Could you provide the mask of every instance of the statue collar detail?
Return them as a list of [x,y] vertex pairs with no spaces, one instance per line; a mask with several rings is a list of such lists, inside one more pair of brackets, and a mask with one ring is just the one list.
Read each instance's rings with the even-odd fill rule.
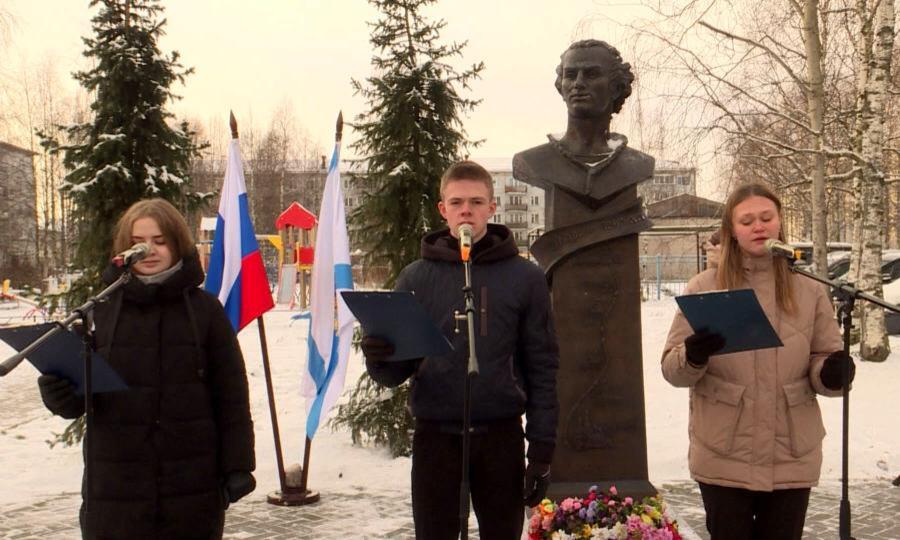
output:
[[561,139],[554,135],[550,134],[547,135],[550,144],[566,159],[592,175],[601,171],[616,159],[622,151],[627,145],[627,139],[624,135],[616,133],[609,133],[608,144],[610,151],[596,154],[582,154],[571,152],[562,144]]

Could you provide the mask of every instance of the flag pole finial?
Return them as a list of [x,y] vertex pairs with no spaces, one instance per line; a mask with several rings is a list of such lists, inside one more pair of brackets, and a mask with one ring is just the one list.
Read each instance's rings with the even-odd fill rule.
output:
[[340,111],[336,122],[336,130],[335,141],[339,143],[342,139],[343,119],[342,115],[342,111]]
[[237,122],[232,110],[230,112],[230,118],[229,122],[231,130],[231,134],[233,139],[239,139],[238,132]]

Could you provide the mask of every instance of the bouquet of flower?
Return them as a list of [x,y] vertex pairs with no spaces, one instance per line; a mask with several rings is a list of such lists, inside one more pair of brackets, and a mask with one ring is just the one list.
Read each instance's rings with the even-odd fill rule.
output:
[[630,497],[620,497],[614,485],[605,493],[600,491],[594,485],[586,498],[567,498],[558,504],[546,499],[533,508],[529,523],[528,540],[681,540],[676,521],[671,518],[661,497],[646,497],[638,503]]

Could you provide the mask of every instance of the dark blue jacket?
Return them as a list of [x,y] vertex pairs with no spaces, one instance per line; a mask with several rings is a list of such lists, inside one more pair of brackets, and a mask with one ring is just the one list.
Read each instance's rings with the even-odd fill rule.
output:
[[[549,293],[544,274],[537,266],[521,257],[509,229],[501,225],[489,224],[487,234],[472,247],[472,282],[475,299],[476,352],[480,369],[472,384],[472,423],[476,425],[517,418],[526,414],[526,437],[529,442],[528,459],[550,463],[555,445],[558,410],[556,383],[558,349],[552,320]],[[400,362],[367,362],[368,372],[375,381],[387,386],[396,386],[411,377],[410,406],[415,419],[454,425],[462,422],[465,379],[468,360],[467,328],[464,321],[457,323],[453,312],[465,313],[463,290],[465,277],[457,240],[444,230],[427,235],[422,242],[422,258],[406,267],[398,278],[396,289],[412,291],[453,346],[454,351],[447,355]]]

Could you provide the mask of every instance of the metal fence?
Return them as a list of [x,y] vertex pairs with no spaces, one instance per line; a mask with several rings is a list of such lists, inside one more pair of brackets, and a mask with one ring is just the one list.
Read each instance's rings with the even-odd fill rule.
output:
[[660,299],[664,296],[676,296],[682,294],[689,279],[698,273],[698,268],[701,270],[706,267],[705,255],[700,255],[699,261],[695,255],[681,256],[656,254],[652,255],[640,256],[641,291],[643,299]]

